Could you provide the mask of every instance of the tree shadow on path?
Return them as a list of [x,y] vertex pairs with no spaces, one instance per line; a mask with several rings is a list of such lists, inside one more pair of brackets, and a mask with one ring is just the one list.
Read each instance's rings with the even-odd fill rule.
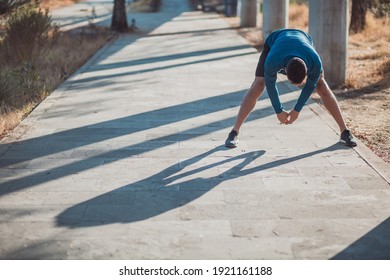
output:
[[388,218],[374,228],[359,239],[351,244],[346,248],[330,259],[334,260],[354,259],[359,260],[390,260],[390,218]]

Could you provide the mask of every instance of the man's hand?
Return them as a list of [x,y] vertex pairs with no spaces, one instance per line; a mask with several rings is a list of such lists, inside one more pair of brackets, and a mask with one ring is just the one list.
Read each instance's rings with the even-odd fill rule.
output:
[[288,112],[283,110],[282,112],[277,114],[277,117],[281,124],[288,124],[289,122],[289,114]]
[[288,120],[288,124],[292,124],[299,116],[299,112],[298,112],[294,110],[293,110],[289,112],[288,117],[289,115]]

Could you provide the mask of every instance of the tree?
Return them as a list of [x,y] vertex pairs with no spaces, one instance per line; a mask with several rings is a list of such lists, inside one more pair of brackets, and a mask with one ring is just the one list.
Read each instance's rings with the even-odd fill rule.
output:
[[112,19],[111,25],[111,29],[120,32],[124,32],[128,30],[127,16],[126,9],[126,0],[114,0],[114,5]]
[[352,8],[350,25],[349,29],[350,33],[357,33],[365,29],[366,23],[366,14],[368,10],[370,2],[372,1],[369,0],[353,0],[352,3]]

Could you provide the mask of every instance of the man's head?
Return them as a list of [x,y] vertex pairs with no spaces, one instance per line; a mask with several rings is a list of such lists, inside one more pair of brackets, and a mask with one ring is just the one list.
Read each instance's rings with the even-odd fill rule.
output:
[[302,84],[307,74],[307,68],[305,62],[301,59],[297,57],[295,57],[289,61],[286,68],[287,76],[288,80],[292,83],[296,85],[298,85]]

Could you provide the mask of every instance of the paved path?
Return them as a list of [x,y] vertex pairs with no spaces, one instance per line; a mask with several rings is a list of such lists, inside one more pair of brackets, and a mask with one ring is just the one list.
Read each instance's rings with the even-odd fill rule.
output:
[[[137,15],[150,31],[147,36],[125,35],[103,49],[88,63],[49,97],[8,137],[0,143],[0,258],[7,259],[336,259],[364,258],[390,259],[390,186],[386,179],[390,170],[361,145],[358,149],[351,149],[339,144],[333,121],[317,104],[311,104],[302,111],[299,121],[290,126],[280,126],[265,94],[243,128],[240,147],[231,151],[223,147],[223,142],[233,123],[241,100],[251,82],[259,54],[232,30],[224,19],[215,14],[191,13],[183,0],[165,0],[160,14]],[[293,107],[298,93],[285,82],[279,82],[282,98],[287,108]]]
[[89,24],[94,24],[104,26],[109,26],[111,21],[112,11],[113,5],[113,1],[105,0],[85,0],[74,5],[69,6],[61,8],[55,9],[50,12],[53,22],[59,26],[60,26],[61,30],[70,30],[76,28],[83,27]]

